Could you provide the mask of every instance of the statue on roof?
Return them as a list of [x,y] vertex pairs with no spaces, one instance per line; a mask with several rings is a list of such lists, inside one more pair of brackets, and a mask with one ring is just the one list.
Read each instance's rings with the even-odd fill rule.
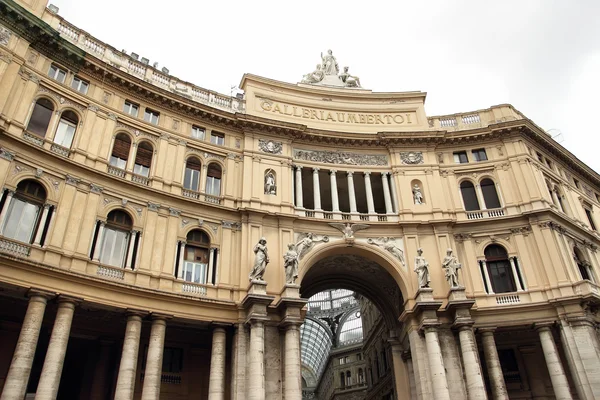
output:
[[339,72],[339,67],[336,58],[332,54],[332,50],[328,50],[326,54],[321,53],[322,65],[322,69],[325,75],[337,75]]
[[356,76],[350,75],[348,71],[349,67],[345,66],[347,67],[344,67],[344,72],[339,75],[339,77],[345,85],[347,87],[353,87],[360,88],[360,81],[358,77]]
[[332,50],[328,50],[325,54],[321,53],[321,63],[317,65],[315,70],[308,74],[304,75],[300,83],[321,86],[325,86],[345,88],[361,88],[360,80],[357,76],[351,75],[348,71],[350,67],[344,67],[344,71],[340,73],[340,69],[336,57],[332,55]]
[[321,64],[317,64],[316,69],[312,72],[303,76],[301,83],[307,83],[311,84],[316,83],[322,81],[324,77],[324,73],[322,69],[322,65]]

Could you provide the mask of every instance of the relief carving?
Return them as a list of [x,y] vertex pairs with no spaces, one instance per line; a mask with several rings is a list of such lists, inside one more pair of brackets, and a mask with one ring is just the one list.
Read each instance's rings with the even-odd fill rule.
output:
[[422,152],[402,152],[401,154],[400,152],[400,157],[403,164],[408,164],[412,165],[417,164],[422,164],[424,161]]
[[259,143],[258,145],[259,149],[263,152],[274,154],[282,154],[282,143],[280,142],[276,142],[272,140],[259,139]]
[[294,159],[324,163],[347,165],[361,165],[384,166],[388,164],[386,155],[366,154],[344,152],[322,151],[298,150],[294,150]]
[[326,243],[329,242],[329,237],[325,235],[317,235],[310,232],[308,233],[302,233],[298,234],[298,239],[296,243],[296,250],[298,254],[299,259],[301,259],[309,252],[315,247],[315,243],[322,242]]

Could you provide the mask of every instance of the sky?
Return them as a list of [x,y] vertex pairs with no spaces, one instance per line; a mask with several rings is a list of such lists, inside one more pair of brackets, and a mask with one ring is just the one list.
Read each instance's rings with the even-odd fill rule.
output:
[[428,115],[440,115],[477,110],[508,102],[551,134],[566,148],[596,171],[600,171],[598,148],[600,141],[600,99],[600,1],[511,0],[491,1],[472,0],[388,1],[341,1],[305,0],[301,2],[232,0],[224,1],[160,0],[51,0],[60,10],[58,14],[79,28],[120,50],[132,51],[170,70],[170,74],[204,88],[230,95],[232,86],[237,86],[245,72],[291,83],[298,82],[320,62],[320,53],[332,48],[340,67],[349,66],[349,72],[359,77],[363,87],[378,92],[411,91],[415,90],[427,92],[426,111]]

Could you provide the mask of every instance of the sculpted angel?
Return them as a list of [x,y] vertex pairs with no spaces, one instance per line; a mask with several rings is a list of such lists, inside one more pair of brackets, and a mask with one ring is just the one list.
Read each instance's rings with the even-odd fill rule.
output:
[[329,242],[329,238],[326,236],[318,237],[311,232],[299,236],[300,240],[296,243],[295,247],[297,252],[300,259],[311,250],[316,242]]

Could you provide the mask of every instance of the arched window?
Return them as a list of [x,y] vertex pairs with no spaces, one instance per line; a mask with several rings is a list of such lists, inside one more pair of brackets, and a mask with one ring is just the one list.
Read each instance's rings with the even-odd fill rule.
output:
[[37,100],[34,106],[32,114],[28,123],[27,130],[32,133],[41,137],[45,137],[46,133],[48,129],[54,108],[52,102],[45,98],[41,98]]
[[210,240],[207,234],[200,230],[193,230],[188,233],[186,243],[184,256],[183,269],[183,278],[185,281],[197,283],[206,284],[207,278],[209,259]]
[[464,181],[460,184],[460,188],[466,212],[468,211],[480,210],[480,207],[475,188],[472,182],[468,181]]
[[151,165],[153,154],[153,147],[148,141],[144,141],[138,144],[137,149],[133,173],[139,175],[148,177]]
[[128,158],[131,145],[131,140],[129,136],[123,133],[119,133],[115,138],[112,153],[110,159],[110,165],[122,169],[126,168]]
[[44,227],[38,228],[41,211],[47,195],[45,189],[37,182],[30,180],[24,180],[19,183],[15,192],[11,199],[9,204],[3,207],[7,207],[6,215],[2,229],[3,236],[26,243],[31,243],[34,235],[37,229],[43,229]]
[[200,181],[201,161],[195,157],[191,157],[187,159],[184,178],[184,188],[189,190],[198,191],[199,189]]
[[512,272],[507,252],[501,245],[490,245],[484,250],[485,258],[493,290],[496,293],[516,292],[516,284]]
[[573,252],[573,256],[575,261],[577,265],[582,279],[587,280],[594,281],[592,272],[591,265],[583,255],[580,250],[576,247],[574,247]]
[[345,388],[346,384],[345,376],[344,372],[341,372],[340,375],[340,384],[342,388]]
[[481,181],[480,184],[483,195],[484,201],[487,209],[491,209],[500,208],[501,206],[500,202],[499,197],[496,190],[495,183],[491,179],[487,178]]
[[206,185],[205,193],[211,195],[216,196],[220,196],[221,186],[221,177],[222,173],[220,165],[215,163],[212,163],[208,165]]
[[351,387],[352,385],[352,380],[351,373],[352,372],[348,371],[346,373],[346,385],[347,387]]
[[359,368],[358,371],[358,384],[362,384],[361,385],[365,383],[364,374],[364,372],[362,368]]
[[129,243],[129,239],[133,225],[131,217],[125,212],[121,210],[113,210],[108,214],[105,228],[103,234],[99,260],[100,263],[118,267],[123,267]]

